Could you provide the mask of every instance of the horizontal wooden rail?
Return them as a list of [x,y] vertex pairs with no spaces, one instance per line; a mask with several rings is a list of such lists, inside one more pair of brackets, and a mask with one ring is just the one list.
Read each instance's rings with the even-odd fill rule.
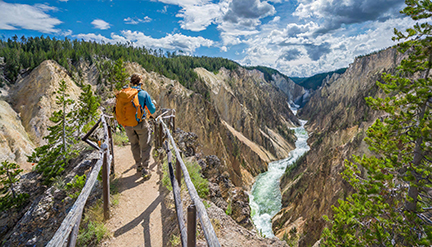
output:
[[[76,243],[79,225],[81,220],[84,207],[97,179],[99,173],[102,167],[104,167],[103,182],[103,191],[104,211],[105,219],[107,219],[109,215],[109,175],[114,155],[113,154],[113,149],[111,131],[105,119],[107,115],[103,114],[97,123],[92,128],[82,139],[84,141],[94,148],[100,151],[100,157],[99,159],[88,176],[84,187],[74,204],[53,237],[47,245],[49,247],[63,246],[68,240],[68,246],[75,246]],[[104,132],[104,142],[100,147],[87,139],[95,130],[102,121]]]
[[[87,179],[86,183],[79,196],[66,217],[63,221],[60,227],[56,232],[54,236],[51,240],[47,245],[47,247],[54,247],[61,246],[65,243],[69,236],[72,229],[78,220],[78,217],[82,217],[82,212],[85,205],[92,189],[97,179],[98,175],[103,163],[103,155],[108,151],[104,151],[106,152],[101,153],[101,158],[97,162]],[[110,159],[107,161],[110,162]]]
[[174,175],[172,164],[172,154],[169,148],[168,141],[167,143],[166,141],[165,146],[167,152],[168,164],[170,180],[173,188],[173,192],[178,222],[180,230],[180,234],[181,238],[182,246],[186,246],[187,240],[187,230],[185,226],[185,220],[184,220],[182,204],[179,185]]
[[179,161],[181,169],[183,172],[184,180],[189,192],[190,197],[195,205],[201,224],[208,246],[213,247],[220,247],[220,244],[217,238],[216,234],[212,225],[209,218],[204,205],[201,200],[192,182],[186,166],[185,165],[182,159],[179,151],[172,136],[169,131],[169,130],[163,121],[159,116],[156,121],[161,124],[166,137],[168,138],[175,152],[176,158]]

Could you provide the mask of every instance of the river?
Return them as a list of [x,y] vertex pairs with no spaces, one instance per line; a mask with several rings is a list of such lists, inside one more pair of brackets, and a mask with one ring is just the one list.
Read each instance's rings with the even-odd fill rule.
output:
[[[268,171],[260,174],[256,179],[256,181],[252,188],[249,198],[252,219],[259,232],[264,236],[268,238],[274,236],[272,228],[271,218],[280,211],[282,206],[281,199],[281,193],[279,185],[281,176],[284,174],[286,167],[292,164],[306,152],[311,148],[307,144],[308,135],[304,127],[307,121],[301,120],[301,127],[292,128],[295,132],[297,139],[295,149],[291,151],[288,158],[282,160],[271,162],[268,167]],[[297,108],[292,107],[292,111],[296,114]]]

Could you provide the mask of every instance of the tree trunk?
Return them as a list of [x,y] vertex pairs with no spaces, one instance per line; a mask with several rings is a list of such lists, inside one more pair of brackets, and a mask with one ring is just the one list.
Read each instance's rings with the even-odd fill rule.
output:
[[[63,102],[63,131],[62,135],[63,149],[63,153],[67,152],[66,151],[66,132],[65,134],[66,130],[66,102]],[[65,100],[65,92],[63,92],[63,100]]]
[[12,181],[13,181],[12,177],[11,177],[9,172],[9,168],[6,168],[7,176],[9,179],[9,181],[11,181],[10,187],[12,192],[13,199],[17,198],[16,197],[16,194],[14,190]]
[[[407,211],[416,212],[417,202],[417,198],[419,193],[417,185],[419,180],[422,174],[418,174],[414,169],[412,172],[413,176],[414,174],[415,180],[414,185],[411,184],[408,191],[408,197],[412,198],[414,200],[410,201],[407,201],[406,206]],[[412,163],[412,167],[416,168],[420,165],[422,160],[423,160],[423,151],[421,146],[423,141],[423,138],[420,133],[420,136],[416,138],[415,144],[414,155]],[[420,123],[421,119],[423,119],[425,113],[427,102],[425,102],[422,107],[418,119],[418,123]]]

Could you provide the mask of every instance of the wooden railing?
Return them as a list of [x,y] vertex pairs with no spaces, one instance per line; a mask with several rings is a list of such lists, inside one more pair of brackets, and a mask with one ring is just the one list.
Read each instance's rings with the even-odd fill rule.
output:
[[[101,166],[103,171],[102,177],[103,179],[103,186],[104,218],[109,219],[109,176],[114,170],[114,157],[112,137],[111,132],[111,128],[107,123],[106,118],[110,117],[106,115],[102,115],[100,119],[82,139],[84,141],[94,148],[100,151],[100,157],[96,164],[88,176],[85,185],[76,201],[63,221],[61,225],[47,246],[52,247],[64,246],[65,243],[68,246],[75,246],[84,206],[97,179]],[[88,138],[102,122],[104,132],[104,141],[100,146],[89,140]]]
[[[176,211],[181,237],[182,246],[186,246],[191,247],[196,245],[196,213],[197,211],[208,246],[213,247],[220,247],[216,234],[209,219],[204,205],[199,197],[173,138],[164,120],[167,121],[173,131],[175,128],[175,111],[171,110],[171,115],[166,116],[163,114],[158,117],[155,122],[155,141],[156,147],[164,147],[167,152],[170,177],[173,189]],[[100,119],[82,139],[92,147],[100,151],[100,157],[90,173],[87,177],[86,183],[78,198],[59,228],[47,246],[51,247],[64,246],[75,246],[84,206],[97,179],[100,170],[102,167],[103,188],[104,218],[109,219],[109,175],[113,173],[114,169],[114,159],[113,144],[111,132],[111,128],[107,123],[106,118],[111,118],[106,115],[102,115]],[[183,177],[193,203],[188,208],[187,216],[188,216],[187,228],[186,230],[180,193],[181,175],[183,171]],[[97,129],[101,122],[104,130],[104,141],[100,146],[87,138]],[[176,159],[176,163],[175,176],[172,164],[172,154],[168,144],[170,143],[175,153]],[[168,140],[163,141],[164,137]]]
[[[170,178],[173,189],[176,211],[181,237],[182,246],[194,247],[196,244],[196,212],[198,212],[198,216],[200,220],[201,224],[208,246],[213,247],[219,247],[220,245],[215,232],[206,211],[205,207],[200,198],[194,186],[174,140],[167,126],[163,120],[166,119],[169,126],[174,132],[175,128],[175,111],[172,111],[171,116],[165,116],[163,114],[156,118],[155,128],[156,140],[155,138],[156,147],[160,147],[163,145],[167,153],[169,173],[170,173]],[[187,231],[186,231],[180,194],[181,174],[183,171],[183,177],[193,203],[193,204],[188,207],[188,214]],[[176,155],[176,175],[175,177],[172,165],[172,157],[171,150],[169,147],[169,141]],[[163,143],[165,137],[167,140]]]

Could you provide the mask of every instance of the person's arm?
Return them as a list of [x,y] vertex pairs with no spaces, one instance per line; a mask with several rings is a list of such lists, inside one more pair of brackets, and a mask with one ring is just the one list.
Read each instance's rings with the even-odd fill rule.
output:
[[139,95],[139,101],[141,106],[145,107],[146,106],[150,113],[153,114],[155,113],[156,109],[155,105],[153,103],[149,94],[145,91],[140,91],[138,97]]

